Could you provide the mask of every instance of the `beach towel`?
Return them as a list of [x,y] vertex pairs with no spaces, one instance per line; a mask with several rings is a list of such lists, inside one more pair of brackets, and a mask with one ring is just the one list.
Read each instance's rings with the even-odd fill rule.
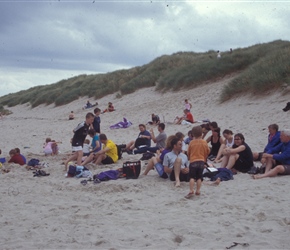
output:
[[223,181],[234,180],[233,175],[232,171],[226,168],[218,168],[218,173],[215,175],[211,177],[211,181],[214,181],[218,179],[216,178],[220,178],[222,182]]
[[124,117],[123,120],[124,121],[122,121],[110,126],[110,129],[116,129],[123,128],[127,128],[133,124]]

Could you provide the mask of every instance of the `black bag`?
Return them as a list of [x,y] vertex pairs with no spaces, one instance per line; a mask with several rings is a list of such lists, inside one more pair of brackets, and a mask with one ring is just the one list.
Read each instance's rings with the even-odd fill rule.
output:
[[141,161],[146,160],[148,160],[155,156],[155,154],[151,152],[147,152],[143,153],[142,157],[140,159]]
[[126,178],[127,179],[137,179],[139,177],[141,169],[141,162],[140,160],[138,161],[133,161],[135,162],[128,161],[123,163],[123,174]]

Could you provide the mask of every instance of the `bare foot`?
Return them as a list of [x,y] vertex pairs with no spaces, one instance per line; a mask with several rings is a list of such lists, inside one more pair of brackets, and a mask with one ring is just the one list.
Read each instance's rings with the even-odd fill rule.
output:
[[215,182],[214,182],[211,184],[216,186],[220,184],[221,180],[220,178],[217,178]]
[[195,195],[199,196],[200,195],[200,191],[196,191],[195,194]]
[[194,196],[194,192],[192,192],[188,193],[185,197],[186,199],[190,199]]
[[254,179],[259,179],[260,178],[259,175],[252,175],[251,177]]
[[175,187],[180,187],[180,181],[176,181]]

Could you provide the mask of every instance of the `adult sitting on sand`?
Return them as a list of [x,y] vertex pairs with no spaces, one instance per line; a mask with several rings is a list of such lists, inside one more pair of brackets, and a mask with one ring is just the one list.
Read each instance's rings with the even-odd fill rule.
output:
[[224,139],[221,137],[220,132],[220,128],[218,127],[213,129],[212,130],[212,135],[206,139],[206,142],[209,143],[210,141],[211,145],[211,149],[209,154],[208,159],[212,161],[217,157],[220,147],[224,142]]
[[235,174],[237,170],[238,171],[245,173],[249,171],[253,165],[253,157],[251,149],[245,141],[244,135],[240,133],[236,133],[234,137],[234,144],[232,148],[226,148],[222,151],[224,156],[221,163],[221,167],[231,169]]
[[133,151],[135,148],[139,149],[144,148],[144,150],[140,150],[136,152],[139,153],[143,153],[147,151],[146,148],[150,147],[151,145],[151,136],[150,132],[146,130],[146,126],[143,124],[139,124],[139,128],[140,132],[136,140],[133,140],[126,144],[125,152],[126,150],[128,154],[132,154],[135,152]]
[[266,162],[266,158],[261,156],[263,156],[263,153],[267,153],[268,152],[276,146],[281,143],[280,136],[279,126],[276,124],[270,124],[268,127],[268,133],[269,131],[268,138],[268,142],[266,146],[265,147],[263,152],[253,152],[253,157],[254,161],[260,161],[262,164],[263,166]]
[[222,155],[223,157],[222,153],[225,148],[232,148],[232,147],[234,143],[233,132],[231,130],[227,129],[226,128],[223,132],[223,135],[225,139],[223,143],[222,143],[220,147],[217,155],[214,161],[214,163],[218,163],[222,161]]
[[156,153],[157,150],[161,150],[165,148],[165,147],[167,136],[164,130],[165,130],[165,125],[164,123],[160,123],[159,125],[158,123],[158,130],[159,134],[156,136],[155,136],[153,128],[150,129],[151,138],[156,145],[155,147],[148,147],[147,150],[148,151],[155,153]]
[[163,162],[164,167],[164,171],[168,176],[171,181],[176,181],[175,186],[178,187],[180,186],[180,182],[184,181],[189,182],[189,167],[188,169],[189,164],[187,156],[183,153],[181,152],[182,150],[182,141],[181,141],[177,138],[173,138],[171,142],[172,151],[166,154],[165,154]]
[[186,109],[184,111],[184,115],[180,117],[177,116],[175,120],[175,124],[182,124],[183,120],[184,121],[188,123],[194,123],[194,119],[192,113],[191,114],[190,110]]
[[[157,170],[158,167],[161,169],[164,169],[163,162],[165,154],[170,153],[172,149],[171,142],[173,138],[177,138],[176,137],[175,135],[172,135],[167,138],[165,148],[162,150],[157,150],[156,155],[157,153],[157,155],[153,157],[149,160],[145,170],[143,174],[143,175],[147,175],[150,170],[154,169],[154,166]],[[163,178],[168,178],[167,173],[165,177],[163,175]],[[157,164],[160,166],[156,166]]]
[[153,112],[151,116],[151,121],[148,122],[148,124],[153,125],[158,125],[160,123],[160,119],[158,115],[155,115]]
[[265,173],[260,175],[254,175],[253,178],[256,179],[264,178],[269,177],[273,177],[279,175],[290,175],[290,130],[288,129],[284,129],[286,130],[282,130],[280,135],[281,143],[279,144],[275,147],[269,150],[268,153],[264,153],[262,157],[266,158],[266,166]]
[[9,152],[10,157],[11,157],[8,162],[9,163],[15,163],[21,165],[21,166],[25,164],[24,160],[23,159],[19,153],[18,155],[15,149],[11,149]]
[[[104,134],[100,134],[99,136],[100,140],[103,145],[103,149],[102,149],[95,153],[93,153],[94,156],[93,161],[96,165],[103,164],[108,164],[106,165],[113,164],[118,161],[118,153],[116,144],[112,141],[107,139],[107,136]],[[88,162],[86,159],[83,163],[83,165],[86,165]]]

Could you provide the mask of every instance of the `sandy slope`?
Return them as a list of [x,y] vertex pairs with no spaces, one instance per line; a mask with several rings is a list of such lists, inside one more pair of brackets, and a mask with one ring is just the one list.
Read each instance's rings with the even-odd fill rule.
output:
[[[27,159],[36,158],[49,163],[49,168],[45,169],[51,176],[36,178],[31,172],[14,164],[9,165],[10,173],[0,175],[1,201],[0,223],[1,227],[0,236],[1,249],[31,248],[44,249],[184,249],[224,249],[234,242],[248,243],[249,247],[238,245],[234,249],[289,249],[290,216],[288,191],[290,187],[289,176],[258,180],[252,180],[248,174],[238,174],[233,181],[223,182],[219,187],[203,186],[201,196],[189,201],[183,198],[188,191],[188,185],[184,182],[180,188],[175,188],[174,183],[158,178],[156,171],[151,171],[148,176],[133,180],[120,179],[95,185],[90,183],[82,187],[79,179],[65,178],[62,163],[66,153],[70,152],[70,140],[73,128],[84,119],[86,111],[81,110],[87,99],[83,98],[61,107],[41,106],[31,110],[26,104],[12,108],[13,114],[0,120],[2,157],[8,155],[10,148],[19,147]],[[125,143],[135,138],[138,133],[138,123],[147,123],[152,112],[158,114],[167,122],[172,122],[175,116],[182,114],[183,100],[188,97],[193,105],[193,113],[196,120],[208,119],[218,122],[222,130],[227,128],[244,134],[247,142],[253,150],[262,150],[266,142],[268,124],[277,123],[281,128],[289,128],[289,114],[281,111],[289,97],[274,93],[262,98],[241,97],[219,105],[218,99],[221,88],[230,79],[225,79],[192,90],[162,94],[154,92],[153,88],[144,89],[116,100],[114,94],[98,100],[100,108],[105,109],[107,101],[112,101],[117,109],[117,112],[101,114],[101,130],[111,139],[117,143]],[[42,146],[47,136],[62,142],[60,146],[61,155],[50,157],[43,157]],[[94,174],[107,169],[121,167],[124,160],[139,159],[141,155],[131,156],[124,154],[123,160],[112,166],[100,166],[91,168]],[[134,124],[126,130],[110,130],[109,126],[122,120],[124,116]],[[167,135],[180,131],[186,134],[192,126],[166,124]],[[78,118],[68,122],[68,114],[72,109]]]

